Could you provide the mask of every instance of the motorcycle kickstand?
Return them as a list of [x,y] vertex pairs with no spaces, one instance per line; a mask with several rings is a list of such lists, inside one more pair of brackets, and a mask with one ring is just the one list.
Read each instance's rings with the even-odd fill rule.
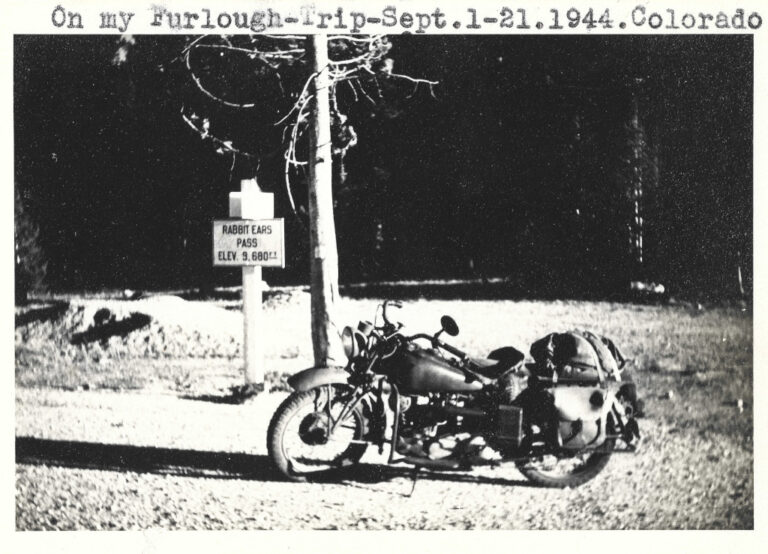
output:
[[412,474],[412,480],[413,478],[411,491],[409,493],[406,497],[409,498],[412,496],[415,490],[416,485],[421,467],[417,465],[413,467]]

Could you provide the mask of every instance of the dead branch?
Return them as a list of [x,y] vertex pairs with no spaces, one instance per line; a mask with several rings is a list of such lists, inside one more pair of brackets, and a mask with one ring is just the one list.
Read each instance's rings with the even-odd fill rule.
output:
[[194,121],[197,117],[193,115],[189,116],[185,113],[185,109],[182,105],[181,112],[181,116],[185,123],[199,135],[204,140],[209,140],[216,145],[218,149],[236,154],[242,155],[249,158],[255,158],[254,154],[234,147],[232,141],[229,141],[221,139],[211,133],[208,126],[209,124],[207,120],[204,120],[203,127],[199,127]]
[[[328,71],[332,116],[345,131],[347,142],[334,150],[334,154],[343,158],[349,149],[357,144],[358,138],[354,128],[347,123],[348,117],[337,99],[338,83],[346,83],[356,103],[363,97],[374,106],[377,102],[366,87],[374,86],[376,90],[375,96],[381,99],[383,95],[379,78],[384,77],[407,81],[414,84],[414,95],[422,84],[429,87],[430,93],[434,98],[433,88],[438,82],[391,72],[392,62],[386,58],[391,46],[385,35],[358,36],[332,35],[328,38],[331,48],[342,50],[344,57],[330,61],[322,71]],[[279,78],[279,68],[285,63],[300,62],[306,54],[304,43],[307,37],[294,35],[251,35],[249,46],[237,45],[224,37],[220,37],[220,43],[214,44],[203,43],[206,36],[198,37],[185,47],[181,55],[192,80],[199,91],[212,101],[231,108],[244,109],[257,107],[255,103],[239,103],[225,99],[208,89],[193,68],[191,60],[192,53],[198,49],[220,50],[256,59],[274,69]],[[308,162],[299,159],[298,144],[308,127],[308,116],[309,106],[314,97],[309,89],[319,73],[313,73],[305,81],[292,106],[274,125],[283,127],[284,186],[292,211],[298,217],[291,181],[291,173],[305,167]],[[225,141],[211,135],[208,128],[202,129],[182,111],[182,116],[187,124],[203,138],[214,142],[218,148],[237,154],[253,157],[250,153],[240,151],[229,141]]]
[[185,64],[188,70],[190,76],[197,87],[202,93],[210,99],[216,102],[229,107],[246,109],[255,107],[256,103],[247,103],[247,104],[231,102],[209,91],[202,83],[200,79],[192,68],[190,59],[190,55],[194,48],[188,50],[184,57],[185,59]]

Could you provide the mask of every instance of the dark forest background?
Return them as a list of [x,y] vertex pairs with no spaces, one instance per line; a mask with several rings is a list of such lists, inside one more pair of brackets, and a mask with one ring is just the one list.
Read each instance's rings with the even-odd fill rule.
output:
[[[718,297],[736,294],[738,266],[750,293],[752,275],[753,37],[751,36],[392,37],[391,55],[396,72],[440,81],[433,91],[396,90],[376,106],[363,99],[349,108],[350,121],[360,139],[337,168],[335,191],[341,282],[445,278],[505,278],[513,295],[606,296],[628,288],[630,279],[662,282],[673,294]],[[201,103],[174,61],[183,43],[179,37],[138,37],[126,64],[112,63],[118,46],[116,37],[16,36],[15,41],[15,185],[24,215],[40,229],[36,239],[47,263],[46,284],[53,290],[206,287],[239,283],[239,271],[211,267],[211,219],[227,217],[228,191],[239,190],[239,179],[257,175],[261,187],[276,194],[276,216],[286,218],[287,268],[264,270],[269,284],[308,283],[307,234],[290,209],[284,189],[281,157],[265,155],[261,164],[219,153],[181,120],[181,104]],[[632,145],[640,143],[644,157],[642,209],[643,260],[632,246]],[[257,117],[238,113],[217,113],[232,137],[268,144],[276,131]],[[300,182],[294,191],[300,204],[305,204]],[[261,90],[260,102],[279,102]]]

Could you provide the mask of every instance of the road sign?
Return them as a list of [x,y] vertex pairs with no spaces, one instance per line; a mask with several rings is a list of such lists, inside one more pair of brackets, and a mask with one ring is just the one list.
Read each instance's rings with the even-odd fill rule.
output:
[[262,280],[262,265],[284,267],[284,219],[274,219],[274,194],[261,191],[255,179],[241,180],[241,190],[229,192],[229,219],[213,221],[213,266],[231,267],[240,265],[242,273],[243,324],[244,328],[243,353],[246,385],[264,384],[264,353],[266,342],[266,324],[262,308],[264,284]]
[[213,266],[231,266],[235,267],[254,266],[285,267],[284,244],[284,221],[281,217],[276,219],[237,219],[217,220],[213,221]]

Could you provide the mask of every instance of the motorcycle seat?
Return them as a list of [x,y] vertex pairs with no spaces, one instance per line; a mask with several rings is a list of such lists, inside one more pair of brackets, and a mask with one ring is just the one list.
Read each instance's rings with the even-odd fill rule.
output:
[[512,347],[505,347],[492,351],[487,358],[469,358],[470,362],[474,365],[474,370],[479,374],[490,379],[496,379],[505,373],[519,363],[524,360],[525,356],[524,354]]
[[498,360],[494,360],[483,358],[471,358],[469,360],[473,367],[472,368],[475,372],[485,377],[492,379],[498,378],[507,368],[502,367],[502,365]]

